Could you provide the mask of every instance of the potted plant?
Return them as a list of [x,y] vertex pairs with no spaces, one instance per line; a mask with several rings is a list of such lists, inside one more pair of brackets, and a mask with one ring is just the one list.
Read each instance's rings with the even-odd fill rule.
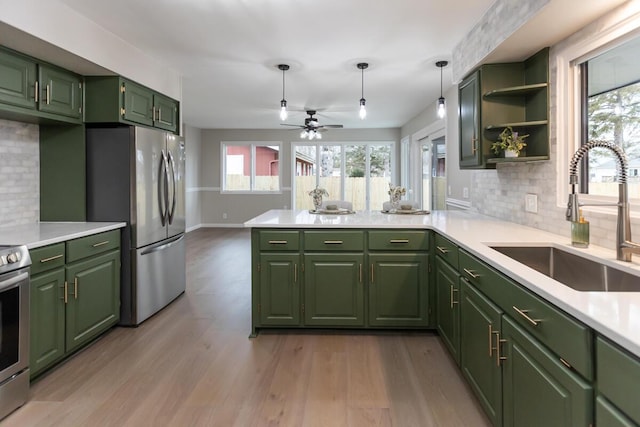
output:
[[503,152],[505,157],[517,157],[527,144],[523,141],[530,135],[521,135],[516,132],[514,132],[511,126],[507,126],[499,135],[497,141],[492,144],[491,149],[498,156]]
[[319,210],[322,203],[323,197],[324,196],[329,196],[329,194],[325,189],[318,186],[316,186],[316,188],[307,193],[312,197],[312,198],[314,206],[314,210],[317,211]]

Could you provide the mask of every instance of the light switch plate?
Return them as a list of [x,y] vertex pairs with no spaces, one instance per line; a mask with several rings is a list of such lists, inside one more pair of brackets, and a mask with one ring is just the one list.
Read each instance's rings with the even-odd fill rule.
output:
[[538,211],[537,196],[536,194],[527,194],[525,197],[525,210],[526,212],[537,213]]

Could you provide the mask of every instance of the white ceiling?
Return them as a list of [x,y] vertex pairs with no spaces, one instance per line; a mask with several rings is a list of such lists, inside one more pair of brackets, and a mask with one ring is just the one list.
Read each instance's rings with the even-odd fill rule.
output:
[[[318,109],[321,124],[339,123],[348,128],[400,127],[440,96],[440,70],[434,65],[437,60],[450,60],[452,49],[492,4],[494,0],[407,0],[381,1],[359,0],[156,0],[61,0],[66,4],[106,29],[169,65],[183,75],[183,119],[187,124],[202,128],[280,128],[279,111],[282,95],[282,72],[275,67],[282,62],[292,67],[286,73],[286,98],[290,108],[289,123],[303,123],[306,109]],[[362,122],[358,117],[358,102],[361,96],[361,73],[355,65],[360,61],[371,64],[364,74],[364,96],[367,101],[368,118]],[[445,89],[451,86],[451,72],[445,67],[443,75]]]

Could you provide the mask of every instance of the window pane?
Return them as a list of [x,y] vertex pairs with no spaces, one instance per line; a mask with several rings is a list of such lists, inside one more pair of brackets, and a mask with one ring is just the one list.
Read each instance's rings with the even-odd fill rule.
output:
[[345,200],[352,202],[354,210],[361,210],[366,209],[366,183],[365,179],[366,163],[366,145],[350,145],[345,147],[345,171],[346,175],[345,186]]
[[240,145],[238,146],[225,146],[225,170],[226,174],[225,179],[225,191],[250,191],[251,146],[247,145]]
[[255,182],[254,191],[279,191],[279,146],[255,146]]
[[294,166],[295,186],[296,194],[294,204],[294,209],[312,209],[314,208],[311,196],[307,193],[316,187],[317,163],[317,147],[314,145],[300,145],[295,147],[295,159]]
[[320,145],[319,186],[327,190],[329,196],[325,199],[330,200],[338,200],[342,199],[341,192],[341,159],[342,147],[338,145],[328,146]]
[[382,209],[383,203],[389,201],[388,189],[391,177],[391,145],[388,144],[384,145],[374,145],[370,146],[370,185],[371,187],[369,192],[370,196],[370,204],[369,209],[374,210]]

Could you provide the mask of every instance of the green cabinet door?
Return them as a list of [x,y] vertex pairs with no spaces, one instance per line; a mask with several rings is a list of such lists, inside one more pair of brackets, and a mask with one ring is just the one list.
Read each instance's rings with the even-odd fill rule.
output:
[[460,364],[463,374],[478,398],[480,403],[494,426],[502,426],[502,371],[496,345],[496,341],[500,334],[502,310],[496,306],[464,279],[461,279],[460,284],[461,295],[460,314]]
[[445,345],[458,365],[460,364],[460,321],[459,298],[459,274],[444,261],[440,257],[436,257],[435,265],[436,309],[437,309],[436,322],[438,331]]
[[304,302],[304,320],[306,325],[321,326],[364,326],[363,260],[365,256],[361,253],[350,253],[346,252],[337,254],[304,254],[305,275]]
[[38,108],[42,111],[55,114],[78,118],[82,116],[81,112],[82,100],[82,87],[80,77],[67,71],[45,65],[39,65],[39,87],[40,95],[38,101]]
[[543,426],[547,427],[586,426],[592,425],[594,409],[593,405],[594,395],[592,386],[566,366],[553,354],[519,326],[508,316],[503,316],[502,325],[502,338],[506,341],[500,345],[506,358],[503,362],[503,426],[532,427]]
[[9,51],[0,50],[0,103],[32,109],[36,108],[35,96],[36,78],[36,63],[28,58],[22,56]]
[[597,396],[596,401],[596,426],[617,427],[638,427],[638,425],[631,420],[605,398],[602,396]]
[[66,318],[66,349],[69,353],[87,342],[116,323],[119,319],[120,301],[120,251],[116,250],[67,265],[66,270],[66,278],[69,290]]
[[301,303],[300,298],[300,274],[299,270],[300,260],[300,254],[274,253],[260,253],[260,298],[259,305],[260,321],[262,325],[287,325],[296,326],[300,324]]
[[49,366],[61,359],[65,354],[65,306],[64,295],[65,269],[61,267],[40,274],[32,275],[30,282],[31,289],[30,300],[30,374],[32,378]]
[[370,268],[369,283],[369,324],[376,326],[393,326],[400,327],[428,325],[428,254],[424,253],[377,253],[369,255]]
[[154,121],[154,127],[159,128],[173,132],[177,132],[178,120],[178,103],[172,99],[159,94],[154,94],[154,110],[155,114]]
[[138,84],[128,81],[123,81],[124,89],[124,106],[123,119],[148,126],[153,126],[154,118],[153,114],[154,110],[153,98],[154,98],[152,91]]
[[480,88],[479,75],[480,71],[476,71],[463,80],[460,84],[459,89],[459,116],[460,138],[460,167],[465,168],[472,168],[481,166],[483,161],[482,152],[482,134],[480,126]]

